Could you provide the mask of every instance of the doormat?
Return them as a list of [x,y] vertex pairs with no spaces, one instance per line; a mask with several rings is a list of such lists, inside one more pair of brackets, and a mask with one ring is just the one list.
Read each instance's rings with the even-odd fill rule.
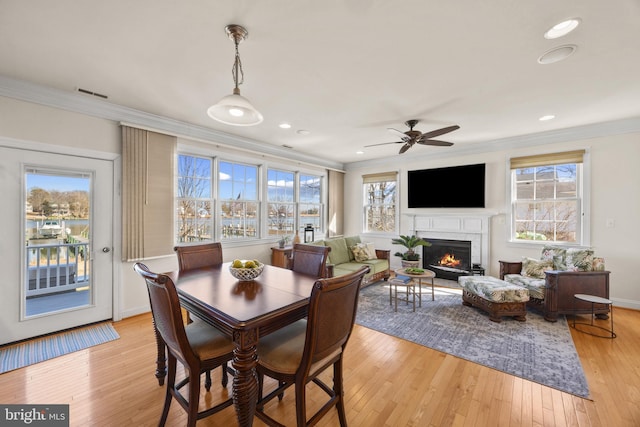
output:
[[66,331],[66,332],[50,335],[0,347],[0,374],[67,354],[111,341],[115,340],[120,337],[109,321],[101,323]]

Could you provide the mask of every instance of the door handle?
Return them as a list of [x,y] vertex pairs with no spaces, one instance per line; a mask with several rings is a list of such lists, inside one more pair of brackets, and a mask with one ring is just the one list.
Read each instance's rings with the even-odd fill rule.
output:
[[110,252],[110,248],[108,247],[104,247],[103,249],[102,247],[102,252],[106,253]]

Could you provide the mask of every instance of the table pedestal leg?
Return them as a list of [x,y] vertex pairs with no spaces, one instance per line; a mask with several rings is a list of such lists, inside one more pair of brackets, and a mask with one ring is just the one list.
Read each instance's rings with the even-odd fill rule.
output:
[[232,384],[234,404],[239,425],[242,426],[252,426],[258,397],[258,382],[256,370],[257,358],[257,330],[234,332],[234,341],[235,345],[234,354],[232,365],[236,372]]

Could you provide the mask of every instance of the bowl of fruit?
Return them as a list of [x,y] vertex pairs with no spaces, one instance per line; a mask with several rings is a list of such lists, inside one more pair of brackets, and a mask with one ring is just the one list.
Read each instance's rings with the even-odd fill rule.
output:
[[258,277],[262,272],[264,268],[264,264],[256,260],[244,260],[236,259],[230,264],[229,269],[230,273],[237,279],[241,281],[251,281]]

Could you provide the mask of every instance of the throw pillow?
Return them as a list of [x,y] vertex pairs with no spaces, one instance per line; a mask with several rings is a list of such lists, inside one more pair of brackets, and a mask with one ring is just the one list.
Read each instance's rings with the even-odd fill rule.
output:
[[566,270],[566,249],[561,247],[549,245],[545,245],[542,250],[541,256],[541,260],[551,260],[553,263],[553,269],[555,270],[562,271]]
[[365,242],[367,252],[368,254],[368,259],[377,259],[374,243],[370,242],[366,243]]
[[346,244],[345,238],[336,238],[334,239],[329,239],[325,240],[325,246],[331,247],[328,257],[328,263],[337,265],[350,262],[350,251]]
[[549,271],[553,270],[553,260],[537,260],[532,258],[528,258],[524,257],[522,263],[522,268],[521,275],[528,277],[543,279],[545,278],[545,271]]
[[369,258],[366,247],[366,245],[360,244],[356,244],[350,248],[356,262],[362,262],[368,260]]
[[592,249],[570,248],[566,250],[566,271],[592,271],[593,265],[593,255],[594,251]]
[[604,271],[605,269],[605,265],[604,258],[598,257],[594,257],[593,260],[592,271]]
[[[360,236],[355,236],[345,237],[346,246],[349,248],[357,244],[360,244],[361,242]],[[350,261],[354,261],[354,256],[352,252],[353,251],[349,251],[349,259]]]

